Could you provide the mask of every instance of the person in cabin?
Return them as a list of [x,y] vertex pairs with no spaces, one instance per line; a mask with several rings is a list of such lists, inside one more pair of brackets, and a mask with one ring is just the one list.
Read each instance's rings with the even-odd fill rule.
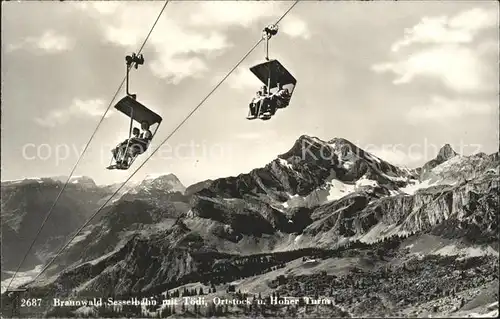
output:
[[150,124],[146,121],[141,121],[141,128],[142,132],[138,136],[134,136],[130,141],[128,150],[125,154],[123,162],[121,164],[129,165],[129,161],[139,155],[146,151],[153,137],[153,135],[150,129]]
[[259,102],[260,104],[260,108],[261,112],[260,113],[265,116],[267,116],[271,115],[270,101],[271,103],[269,92],[267,86],[262,86],[261,89],[261,93],[262,97]]
[[[266,99],[267,95],[267,88],[266,86],[262,86],[260,90],[256,92],[256,95],[252,100],[249,105],[250,109],[250,114],[249,118],[254,118],[258,116],[257,112],[259,104],[262,107],[262,102]],[[264,112],[263,108],[261,111],[261,114],[263,110]]]
[[290,98],[290,94],[288,89],[283,87],[282,83],[278,83],[276,92],[272,94],[271,99],[272,103],[271,103],[274,108],[280,107],[278,108],[285,107],[289,102]]
[[[117,163],[121,161],[118,160],[118,158],[120,158],[126,148],[128,143],[129,143],[129,139],[127,139],[117,145],[112,151],[113,157]],[[140,135],[140,131],[139,129],[135,127],[132,132],[132,138],[138,138]]]
[[147,142],[148,145],[151,140],[152,140],[153,136],[152,132],[150,130],[150,126],[148,122],[146,121],[142,121],[141,123],[141,127],[142,131],[139,137],[143,142]]
[[248,118],[254,118],[257,116],[256,112],[256,108],[259,102],[262,98],[262,95],[260,90],[256,92],[256,96],[254,96],[249,104],[249,110],[250,114]]

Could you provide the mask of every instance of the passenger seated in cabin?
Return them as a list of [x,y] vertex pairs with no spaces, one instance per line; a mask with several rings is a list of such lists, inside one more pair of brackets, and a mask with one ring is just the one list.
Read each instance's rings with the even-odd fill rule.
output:
[[289,102],[290,98],[290,93],[288,89],[287,88],[283,88],[283,84],[279,83],[277,85],[277,91],[271,96],[272,106],[276,108],[282,108],[287,106]]
[[262,98],[261,99],[259,102],[260,102],[260,108],[261,112],[260,113],[265,116],[267,116],[271,115],[271,105],[270,107],[271,102],[269,92],[267,86],[262,86],[261,91]]
[[134,137],[130,139],[130,142],[128,150],[125,154],[125,156],[122,164],[128,164],[130,159],[135,157],[145,152],[147,149],[153,137],[153,136],[150,130],[150,124],[146,121],[141,122],[141,127],[142,131],[138,137]]
[[249,118],[253,118],[257,116],[256,112],[257,110],[257,106],[260,101],[262,98],[262,96],[261,91],[257,91],[256,94],[256,96],[252,98],[251,102],[249,104],[250,113]]
[[254,118],[258,115],[257,111],[260,105],[261,113],[263,113],[266,111],[267,99],[268,101],[267,92],[268,92],[266,86],[262,86],[260,90],[256,92],[256,96],[254,97],[249,105],[250,109],[250,114],[252,115],[248,118]]
[[[126,148],[129,141],[129,139],[127,139],[117,145],[112,151],[113,157],[117,163],[119,162],[118,160],[121,156],[125,151]],[[140,130],[137,128],[133,128],[132,134],[133,136],[133,138],[135,138],[139,137],[140,133]]]

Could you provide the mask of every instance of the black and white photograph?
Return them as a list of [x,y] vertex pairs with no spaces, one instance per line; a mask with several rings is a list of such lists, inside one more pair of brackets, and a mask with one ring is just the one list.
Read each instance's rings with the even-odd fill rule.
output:
[[231,0],[48,1],[1,1],[1,318],[495,318],[499,316],[499,214],[500,210],[499,97],[499,1],[456,0],[400,1]]

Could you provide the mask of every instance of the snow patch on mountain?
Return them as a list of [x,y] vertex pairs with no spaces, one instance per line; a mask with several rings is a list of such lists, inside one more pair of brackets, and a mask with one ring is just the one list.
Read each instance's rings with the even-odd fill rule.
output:
[[435,251],[431,253],[435,255],[454,256],[458,255],[462,258],[467,257],[475,257],[482,256],[486,255],[499,256],[499,253],[489,246],[485,247],[476,247],[478,246],[460,248],[453,244],[450,244]]
[[354,192],[356,188],[355,185],[347,184],[337,180],[331,180],[333,181],[326,183],[329,187],[328,191],[327,200],[328,202],[332,201],[337,200],[345,196]]
[[421,182],[414,180],[412,181],[406,186],[398,189],[409,195],[413,195],[420,189],[425,189],[432,186],[438,185],[437,181],[433,182],[429,179],[428,179]]
[[370,179],[366,178],[366,176],[361,177],[356,183],[356,185],[357,187],[368,186],[376,187],[379,186],[378,182]]
[[382,176],[387,179],[396,182],[408,182],[409,180],[409,178],[407,177],[396,176],[392,176],[382,173],[381,174]]
[[279,163],[283,166],[290,169],[293,169],[293,166],[285,160],[280,158],[278,158]]
[[101,261],[111,256],[116,253],[122,248],[124,247],[120,246],[116,248],[112,251],[88,262],[93,265],[96,265]]
[[79,235],[74,238],[68,246],[68,248],[73,246],[77,243],[82,241],[86,239],[88,235],[92,232],[92,226],[90,226],[90,227],[81,232]]
[[287,193],[289,200],[286,201],[280,204],[285,208],[287,208],[294,207],[303,203],[306,199],[306,197],[295,194],[294,195]]
[[[39,264],[34,268],[30,270],[22,272],[21,271],[17,273],[16,277],[12,281],[11,287],[18,287],[26,283],[30,282],[33,278],[39,274],[42,269],[43,265],[44,264]],[[11,280],[11,276],[13,276],[15,272],[13,271],[2,271],[10,275],[9,278],[1,281],[1,293],[3,294],[7,288]]]
[[[340,199],[365,187],[372,187],[374,188],[380,186],[378,182],[370,179],[364,176],[354,183],[346,183],[333,178],[329,179],[322,185],[314,190],[306,196],[295,195],[287,194],[290,199],[280,204],[285,208],[309,206],[307,204],[314,205],[323,205]],[[393,193],[394,194],[398,194],[397,192]]]
[[437,173],[441,173],[448,170],[452,168],[456,165],[458,165],[467,157],[459,155],[456,155],[432,169],[432,172]]

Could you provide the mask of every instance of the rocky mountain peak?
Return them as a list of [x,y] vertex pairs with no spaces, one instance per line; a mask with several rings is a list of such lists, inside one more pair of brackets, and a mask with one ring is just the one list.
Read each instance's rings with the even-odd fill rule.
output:
[[151,174],[146,176],[146,177],[139,186],[139,188],[144,188],[144,187],[148,188],[161,189],[167,191],[185,193],[186,188],[178,178],[175,174],[170,173],[168,174]]
[[328,141],[328,144],[338,146],[346,145],[350,146],[354,146],[354,144],[348,140],[344,138],[336,137]]
[[181,183],[177,176],[172,173],[167,173],[169,174],[150,174],[146,176],[145,180],[156,180],[171,181],[177,183]]
[[450,144],[445,144],[439,151],[437,156],[436,159],[437,161],[442,163],[442,162],[446,161],[455,156],[458,155],[453,149]]
[[439,151],[436,157],[423,165],[421,172],[421,178],[429,171],[433,169],[437,166],[440,165],[445,162],[459,154],[453,150],[453,149],[450,144],[445,144]]
[[[69,178],[69,183],[72,184],[83,184],[81,185],[96,187],[96,185],[94,181],[91,177],[85,176],[71,176],[70,180]],[[68,180],[68,176],[56,176],[52,177],[48,177],[51,179],[55,181],[63,182],[64,183]]]
[[324,160],[331,161],[334,154],[345,156],[352,153],[359,154],[359,148],[344,138],[335,138],[327,142],[313,136],[305,135],[301,135],[294,144],[292,148],[287,152],[278,156],[278,158],[285,159],[292,157],[298,157],[306,161],[312,161],[312,162]]

